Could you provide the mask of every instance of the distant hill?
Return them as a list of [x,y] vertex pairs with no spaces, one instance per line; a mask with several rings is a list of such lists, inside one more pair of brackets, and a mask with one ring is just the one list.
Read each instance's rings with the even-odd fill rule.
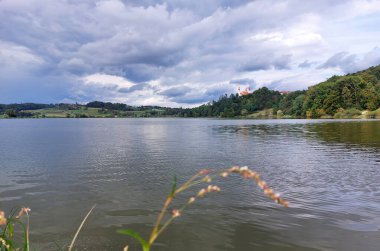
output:
[[276,91],[264,87],[257,90],[250,94],[242,96],[239,96],[239,94],[232,94],[229,96],[225,95],[220,97],[218,101],[213,101],[205,105],[192,109],[194,117],[236,117],[243,116],[262,110],[267,109],[274,108],[278,110],[280,102],[282,98],[280,92]]
[[[323,82],[310,87],[305,91],[297,91],[283,94],[277,91],[270,90],[265,87],[259,89],[248,95],[240,96],[237,94],[226,95],[221,97],[217,101],[213,101],[205,105],[193,109],[194,115],[204,117],[253,117],[258,111],[271,109],[273,113],[271,116],[290,118],[330,118],[334,117],[339,118],[344,118],[359,117],[363,115],[362,110],[373,111],[380,107],[380,66],[376,66],[363,71],[343,76],[334,76]],[[375,113],[367,112],[367,116],[380,116],[380,112]]]
[[73,117],[77,118],[90,117],[209,117],[236,118],[334,118],[380,118],[380,65],[356,73],[348,74],[344,76],[334,76],[319,84],[309,87],[308,90],[281,93],[264,87],[242,96],[238,94],[223,95],[216,101],[190,109],[150,106],[130,106],[125,104],[96,101],[91,102],[85,105],[77,104],[39,104],[31,103],[0,105],[0,117]]
[[320,117],[324,115],[334,115],[345,110],[351,109],[362,110],[368,110],[372,111],[380,107],[380,66],[376,66],[363,71],[343,76],[334,76],[323,82],[309,88],[305,95],[303,106],[303,114],[310,117]]

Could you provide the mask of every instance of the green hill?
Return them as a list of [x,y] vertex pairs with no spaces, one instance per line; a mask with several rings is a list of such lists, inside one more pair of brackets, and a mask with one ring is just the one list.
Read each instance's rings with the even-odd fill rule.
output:
[[332,116],[338,113],[343,113],[348,110],[354,111],[355,110],[359,111],[366,110],[372,111],[380,107],[380,66],[376,66],[363,71],[343,76],[334,76],[323,82],[309,88],[306,93],[303,105],[303,111],[305,116],[314,118],[326,115]]
[[[374,111],[380,107],[380,66],[376,66],[363,71],[343,76],[334,76],[323,82],[310,87],[305,91],[297,91],[282,95],[277,91],[270,90],[265,87],[259,89],[250,94],[243,96],[236,94],[222,96],[218,101],[214,101],[202,106],[193,109],[194,116],[209,117],[243,117],[250,118],[254,117],[303,118],[357,118],[361,117],[380,118],[380,110]],[[270,108],[273,114],[268,114]],[[263,110],[267,112],[257,113]],[[266,116],[262,116],[262,114],[267,114]]]

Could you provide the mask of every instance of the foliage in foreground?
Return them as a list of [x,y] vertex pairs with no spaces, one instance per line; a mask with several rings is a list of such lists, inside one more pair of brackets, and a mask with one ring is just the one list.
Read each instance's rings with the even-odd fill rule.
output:
[[[0,210],[0,251],[8,251],[19,250],[21,249],[25,251],[29,251],[29,215],[30,209],[25,207],[24,207],[19,210],[13,210],[8,218],[6,217],[4,212]],[[22,236],[21,247],[18,242],[16,233],[18,233],[16,228],[17,226],[21,227]],[[21,219],[22,216],[26,216],[26,222],[24,223]]]
[[[148,239],[145,239],[136,232],[130,229],[123,229],[116,231],[120,234],[131,236],[140,243],[143,251],[150,251],[153,245],[157,239],[177,217],[181,216],[186,208],[193,203],[211,193],[220,192],[221,188],[211,183],[214,179],[219,178],[223,179],[235,174],[244,178],[255,182],[263,191],[265,195],[284,207],[288,207],[289,203],[283,199],[276,193],[260,178],[259,174],[251,170],[247,167],[241,167],[235,166],[222,171],[216,172],[209,170],[202,170],[196,174],[178,188],[175,176],[171,191],[164,204],[158,216],[153,229]],[[20,250],[29,251],[29,208],[22,208],[15,217],[15,210],[7,219],[4,212],[0,210],[0,229],[2,233],[0,235],[0,251],[13,251]],[[169,207],[176,196],[184,191],[193,187],[205,183],[209,184],[190,197],[182,207],[172,209],[169,214]],[[82,221],[74,236],[74,237],[67,249],[69,251],[73,249],[76,240],[85,222],[95,207],[94,205]],[[17,245],[14,228],[17,223],[22,227],[22,233],[23,237],[22,246]],[[22,223],[20,219],[24,214],[26,217],[26,223]],[[124,247],[124,251],[128,251],[128,245]],[[61,248],[59,250],[65,250]]]
[[[285,207],[289,205],[287,201],[281,198],[279,194],[275,193],[271,188],[269,188],[265,181],[261,180],[259,174],[251,170],[247,167],[239,167],[235,166],[220,172],[213,172],[209,170],[203,170],[199,172],[183,184],[177,188],[177,185],[175,177],[171,192],[167,198],[150,235],[149,239],[145,240],[137,233],[132,230],[119,230],[118,233],[128,235],[136,239],[141,244],[143,251],[149,251],[157,238],[158,238],[173,221],[177,217],[181,216],[183,212],[186,208],[197,200],[204,197],[208,194],[214,192],[220,192],[221,188],[215,185],[210,184],[188,199],[186,203],[182,207],[173,209],[169,218],[162,224],[161,224],[166,214],[171,203],[176,196],[182,192],[194,186],[204,183],[210,183],[217,177],[226,178],[232,174],[237,174],[246,179],[252,180],[263,190],[265,195],[266,195],[279,204]],[[128,246],[125,246],[124,251],[128,250]]]

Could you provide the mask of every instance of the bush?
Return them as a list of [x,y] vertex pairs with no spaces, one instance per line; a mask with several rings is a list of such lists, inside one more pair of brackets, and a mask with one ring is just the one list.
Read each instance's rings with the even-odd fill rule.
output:
[[334,114],[334,118],[343,119],[359,118],[362,113],[361,112],[361,111],[355,108],[352,108],[345,110],[343,108],[339,108],[337,112],[337,113]]
[[366,113],[366,118],[373,119],[380,119],[380,108],[374,111],[371,111]]
[[13,109],[7,109],[5,112],[6,117],[11,118],[17,117],[17,111]]

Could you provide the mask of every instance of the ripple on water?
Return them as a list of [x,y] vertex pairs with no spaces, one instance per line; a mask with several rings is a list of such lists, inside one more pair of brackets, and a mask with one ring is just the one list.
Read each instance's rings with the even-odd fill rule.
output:
[[[248,182],[238,177],[231,177],[217,184],[221,186],[222,192],[199,200],[184,213],[160,240],[155,249],[160,250],[271,250],[275,251],[294,250],[376,250],[380,228],[380,188],[377,184],[380,179],[379,167],[380,155],[380,122],[350,122],[291,120],[224,120],[180,119],[48,120],[12,120],[0,124],[0,171],[0,207],[10,209],[14,204],[31,206],[33,225],[32,237],[44,251],[53,248],[52,240],[67,242],[85,213],[96,202],[97,207],[81,234],[80,249],[101,250],[121,249],[126,243],[125,237],[116,235],[115,231],[120,228],[133,228],[147,236],[166,196],[170,193],[173,176],[177,174],[179,183],[204,168],[222,169],[234,165],[247,165],[260,173],[270,186],[290,202],[291,208],[285,209],[269,201],[253,182]],[[172,207],[177,207],[198,191],[199,186],[179,199]]]

